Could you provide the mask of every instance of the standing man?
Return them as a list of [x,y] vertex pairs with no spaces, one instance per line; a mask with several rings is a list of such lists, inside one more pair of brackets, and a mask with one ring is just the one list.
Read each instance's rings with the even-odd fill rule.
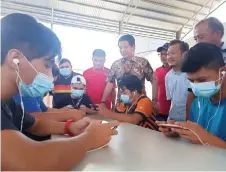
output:
[[[95,49],[97,50],[94,50],[92,55],[93,67],[86,70],[83,74],[86,80],[86,87],[88,96],[89,96],[94,104],[100,104],[104,91],[105,88],[107,84],[107,77],[110,71],[108,68],[104,67],[106,54],[103,50],[99,49]],[[109,95],[106,100],[106,105],[108,109],[114,108],[116,96],[116,92],[115,90],[116,86],[114,82],[113,87],[111,92]]]
[[202,20],[196,24],[194,31],[194,39],[195,39],[197,43],[203,42],[216,44],[217,46],[221,47],[222,52],[225,64],[226,62],[226,43],[222,41],[222,39],[224,35],[224,27],[222,23],[216,18],[212,17],[209,17],[209,18]]
[[168,42],[161,47],[158,48],[157,51],[159,54],[161,61],[163,65],[160,67],[156,69],[155,74],[157,78],[158,82],[158,101],[159,113],[156,117],[156,120],[161,121],[167,121],[168,116],[170,108],[171,102],[169,99],[168,101],[166,96],[165,81],[165,77],[167,73],[171,70],[167,61],[167,51],[169,46]]
[[187,74],[183,72],[181,72],[181,67],[184,55],[186,54],[189,49],[189,45],[186,43],[180,40],[174,40],[170,42],[168,50],[168,54],[167,58],[169,65],[169,66],[173,68],[168,72],[165,79],[167,100],[171,100],[171,108],[169,112],[169,117],[168,119],[176,121],[185,121],[186,119],[186,104],[187,96],[188,92],[187,91],[190,86],[190,83],[187,78]]
[[[120,37],[118,41],[118,47],[119,45],[120,52],[123,58],[120,59],[114,62],[111,67],[110,72],[108,76],[108,82],[105,89],[102,99],[102,103],[106,103],[107,98],[110,93],[111,93],[114,86],[115,79],[116,80],[118,84],[119,83],[122,77],[131,74],[137,76],[142,82],[143,86],[146,86],[145,85],[145,79],[146,79],[152,83],[152,102],[157,105],[158,100],[157,95],[158,91],[157,90],[157,80],[155,76],[152,68],[150,64],[147,59],[135,56],[135,40],[133,36],[131,35],[125,35],[121,37]],[[119,102],[120,96],[120,92],[118,92],[117,98],[117,102]],[[143,91],[145,94],[145,87],[144,87]],[[120,90],[120,88],[117,89]]]
[[[222,23],[216,18],[212,17],[209,17],[197,23],[194,30],[194,38],[198,44],[199,43],[203,42],[215,44],[220,47],[221,47],[221,50],[225,64],[226,64],[226,43],[222,41],[222,39],[224,35],[224,27]],[[192,102],[195,98],[195,95],[193,94],[191,89],[188,89],[189,93],[188,95],[186,108],[187,114],[188,117],[189,115],[190,109]]]
[[59,108],[63,107],[64,101],[66,99],[71,96],[71,82],[72,78],[76,75],[81,75],[72,71],[72,66],[71,62],[67,59],[63,58],[65,59],[61,59],[61,60],[59,63],[59,75],[54,77],[54,81],[53,98],[53,108]]

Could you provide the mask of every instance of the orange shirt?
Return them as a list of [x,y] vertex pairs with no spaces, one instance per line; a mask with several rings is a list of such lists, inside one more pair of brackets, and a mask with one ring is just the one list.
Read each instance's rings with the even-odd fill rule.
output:
[[137,100],[133,101],[131,105],[126,105],[122,102],[116,107],[116,111],[117,113],[132,114],[137,114],[141,116],[142,118],[142,119],[137,125],[154,130],[158,130],[158,128],[156,124],[155,123],[156,119],[154,114],[151,100],[146,96],[143,93]]
[[[109,73],[110,70],[107,68],[102,69],[104,70],[96,70],[93,68],[89,68],[91,69],[87,69],[83,74],[86,80],[86,87],[88,96],[89,96],[94,104],[100,104],[104,91],[105,88],[107,83],[107,77]],[[106,105],[108,109],[111,109],[112,99],[112,95],[109,95],[107,101],[106,100]],[[116,87],[115,85],[114,88]]]

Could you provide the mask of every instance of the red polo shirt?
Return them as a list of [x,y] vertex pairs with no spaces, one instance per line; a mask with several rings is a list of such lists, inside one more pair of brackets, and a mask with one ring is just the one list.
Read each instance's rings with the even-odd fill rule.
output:
[[[86,84],[87,92],[88,95],[91,99],[94,104],[100,104],[104,91],[105,88],[107,83],[107,77],[110,71],[108,68],[104,68],[103,70],[96,70],[93,68],[89,68],[91,69],[87,69],[83,74],[86,80]],[[110,94],[106,102],[106,104],[107,108],[111,109],[112,98],[112,94],[111,96]],[[114,84],[114,88],[116,87]]]
[[170,109],[171,103],[171,101],[169,100],[167,100],[166,96],[165,81],[165,77],[167,73],[171,70],[170,68],[166,68],[162,66],[162,67],[157,68],[155,72],[158,82],[158,102],[159,106],[160,114],[164,115],[168,115]]

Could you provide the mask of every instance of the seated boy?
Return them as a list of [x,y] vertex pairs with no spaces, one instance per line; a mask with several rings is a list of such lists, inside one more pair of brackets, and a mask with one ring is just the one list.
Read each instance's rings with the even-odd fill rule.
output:
[[[176,134],[183,138],[187,139],[193,143],[196,143],[224,148],[226,148],[226,129],[225,125],[226,117],[226,69],[223,58],[220,48],[213,44],[205,43],[200,43],[192,47],[185,57],[182,67],[182,71],[187,73],[188,78],[191,82],[191,86],[193,92],[197,98],[193,102],[190,111],[190,121],[184,122],[178,122],[170,121],[167,123],[173,123],[189,129],[171,129],[172,131],[166,128],[160,128],[160,131],[164,132],[166,135],[171,136]],[[162,123],[161,121],[156,123]]]
[[120,96],[121,101],[116,107],[115,112],[113,112],[109,110],[104,106],[100,106],[100,109],[99,114],[107,118],[115,119],[119,121],[124,122],[135,124],[143,127],[152,129],[153,130],[158,130],[158,128],[156,124],[155,123],[155,117],[153,113],[153,108],[151,100],[146,96],[142,94],[142,90],[143,88],[142,83],[140,79],[134,75],[129,75],[122,77],[119,88],[121,88],[121,98]]
[[64,106],[70,108],[78,109],[83,111],[88,114],[96,113],[97,111],[97,105],[94,105],[90,98],[86,93],[85,88],[86,90],[86,81],[84,77],[80,75],[77,75],[73,77],[71,83],[71,90],[72,92],[70,97],[65,98],[63,102],[64,102]]

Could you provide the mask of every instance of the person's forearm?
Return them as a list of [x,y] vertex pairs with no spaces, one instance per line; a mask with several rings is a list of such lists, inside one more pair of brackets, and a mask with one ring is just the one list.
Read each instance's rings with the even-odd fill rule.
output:
[[115,87],[112,91],[112,106],[115,106],[116,98],[116,91]]
[[91,114],[93,114],[97,112],[98,111],[92,110],[94,109],[87,108],[86,113]]
[[51,120],[61,122],[66,121],[70,119],[71,119],[71,115],[66,113],[65,114],[52,112],[35,112],[30,114],[32,115],[32,116],[38,119],[43,120]]
[[110,111],[108,113],[108,117],[112,119],[117,120],[121,122],[125,122],[135,124],[139,123],[138,122],[131,113],[131,115],[129,115],[123,114]]
[[204,144],[208,144],[208,145],[217,147],[226,149],[226,141],[223,140],[215,136],[210,133],[208,133],[207,137],[203,140]]
[[[41,164],[40,161],[42,161],[42,164],[46,164],[46,170],[72,170],[73,167],[81,161],[81,160],[85,155],[89,148],[88,144],[90,142],[87,135],[85,133],[73,138],[63,139],[55,141],[55,140],[45,142],[43,145],[41,145],[39,149],[40,153],[39,155],[42,155],[38,158],[41,158],[35,163],[40,162],[37,164]],[[45,158],[43,158],[43,155],[45,155]],[[49,162],[43,162],[46,161],[46,160]]]
[[24,171],[67,171],[71,170],[82,160],[89,148],[90,141],[88,135],[84,133],[76,137],[45,141],[41,142],[34,142],[32,139],[24,143],[26,144],[19,145],[19,150],[17,150],[17,154],[10,158],[9,165],[5,165],[3,168],[4,170],[15,171],[13,170]]
[[113,87],[113,84],[109,82],[108,82],[106,86],[102,97],[102,101],[106,101],[108,96],[109,96],[112,91]]
[[29,130],[30,133],[41,136],[50,135],[50,134],[55,135],[60,135],[65,134],[65,122],[60,122],[48,120],[40,120],[36,119],[36,121],[32,128],[30,129]]
[[158,101],[158,83],[157,79],[155,75],[153,75],[152,86],[152,100]]
[[81,119],[83,116],[80,111],[73,109],[74,110],[70,109],[72,110],[63,111],[63,110],[58,112],[54,111],[46,112],[37,112],[31,113],[32,116],[38,119],[45,120],[51,120],[60,122],[64,122],[71,119],[76,120],[76,121]]

